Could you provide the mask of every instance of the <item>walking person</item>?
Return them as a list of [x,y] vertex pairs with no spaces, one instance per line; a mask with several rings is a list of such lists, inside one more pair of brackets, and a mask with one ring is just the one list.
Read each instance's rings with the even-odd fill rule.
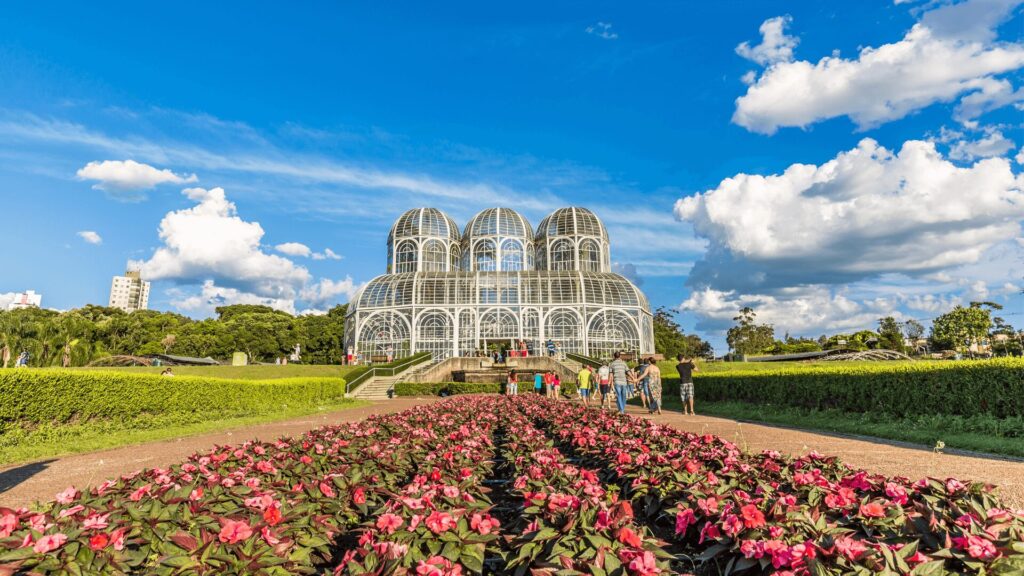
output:
[[682,403],[682,410],[684,415],[688,414],[688,409],[690,415],[696,415],[694,409],[694,394],[693,373],[699,371],[694,360],[679,354],[677,357],[678,363],[676,367],[679,374],[680,382],[680,396]]
[[611,384],[610,375],[610,369],[607,364],[603,364],[598,370],[597,376],[598,380],[600,395],[600,404],[601,408],[607,408],[610,403]]
[[552,373],[552,381],[553,397],[556,401],[560,399],[560,389],[561,381],[560,376],[556,373]]
[[518,393],[518,376],[515,369],[511,369],[507,376],[507,383],[506,394],[510,396],[516,396]]
[[542,394],[543,387],[544,381],[544,374],[539,372],[534,374],[534,387],[535,393],[539,395]]
[[544,373],[545,397],[551,398],[552,394],[553,374],[549,371]]
[[621,359],[621,353],[617,351],[613,355],[613,360],[609,365],[611,376],[614,386],[618,410],[620,414],[625,414],[626,410],[626,404],[629,392],[629,384],[627,374],[629,371],[628,365]]
[[587,365],[584,365],[577,375],[577,389],[584,405],[589,405],[590,390],[592,385],[592,376],[591,367]]
[[649,402],[649,413],[653,413],[662,414],[661,406],[662,392],[661,372],[654,358],[651,357],[646,360],[646,367],[639,377],[646,382],[646,386]]

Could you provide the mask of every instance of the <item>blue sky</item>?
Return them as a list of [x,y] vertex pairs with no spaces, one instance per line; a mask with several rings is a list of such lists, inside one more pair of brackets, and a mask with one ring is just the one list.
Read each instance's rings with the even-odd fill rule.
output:
[[613,260],[641,283],[654,304],[680,309],[681,322],[722,346],[721,332],[740,305],[752,305],[781,332],[810,335],[872,326],[882,314],[927,320],[956,304],[984,298],[1004,303],[1008,320],[1021,324],[1024,265],[1021,117],[1024,19],[1017,1],[923,2],[633,2],[388,4],[177,3],[161,7],[127,4],[8,5],[0,25],[0,235],[7,248],[0,295],[30,289],[43,293],[45,306],[64,309],[106,301],[111,277],[133,260],[155,279],[150,306],[202,316],[218,303],[264,301],[299,313],[345,301],[361,283],[384,271],[386,234],[394,218],[409,206],[436,205],[464,224],[479,209],[500,204],[521,210],[533,224],[559,205],[588,205],[606,221],[612,236]]

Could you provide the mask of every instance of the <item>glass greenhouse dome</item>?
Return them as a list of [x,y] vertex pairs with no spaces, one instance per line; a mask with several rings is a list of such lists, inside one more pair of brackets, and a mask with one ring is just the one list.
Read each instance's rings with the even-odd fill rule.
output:
[[349,305],[345,337],[346,347],[366,360],[388,357],[399,358],[419,352],[431,352],[436,360],[454,356],[474,356],[496,345],[518,350],[524,343],[532,353],[541,353],[549,339],[562,351],[602,358],[610,357],[615,350],[648,354],[654,350],[652,316],[645,295],[625,277],[611,272],[608,235],[604,226],[592,212],[582,207],[560,208],[544,219],[535,233],[524,216],[509,208],[488,208],[471,219],[460,236],[455,222],[437,208],[416,208],[399,216],[388,237],[388,273],[371,280]]

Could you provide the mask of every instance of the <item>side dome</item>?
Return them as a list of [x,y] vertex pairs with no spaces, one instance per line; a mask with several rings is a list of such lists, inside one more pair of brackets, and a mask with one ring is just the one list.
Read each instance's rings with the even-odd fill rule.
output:
[[425,271],[447,272],[458,270],[460,257],[460,236],[458,226],[452,218],[439,209],[425,207],[408,210],[400,216],[390,230],[387,241],[388,253],[388,273],[397,273]]
[[466,225],[461,244],[463,258],[462,269],[468,271],[514,271],[533,270],[534,250],[532,227],[525,217],[510,208],[487,208],[473,217]]
[[543,219],[537,229],[535,239],[537,254],[537,268],[548,270],[575,270],[589,272],[610,272],[610,248],[607,230],[599,218],[590,209],[579,207],[559,208]]

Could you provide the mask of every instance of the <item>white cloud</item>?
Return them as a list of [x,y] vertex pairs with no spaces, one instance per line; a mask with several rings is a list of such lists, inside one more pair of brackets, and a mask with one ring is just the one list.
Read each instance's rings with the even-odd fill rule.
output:
[[1018,152],[1014,158],[1014,159],[1018,164],[1023,165],[1024,165],[1024,147],[1022,147]]
[[287,242],[275,246],[275,250],[286,255],[298,257],[309,257],[311,253],[311,249],[307,246],[301,243],[295,242]]
[[589,26],[584,30],[588,33],[606,40],[614,40],[618,38],[618,34],[611,31],[612,25],[611,23],[601,22],[597,22],[595,25]]
[[98,245],[102,243],[102,238],[97,232],[89,230],[77,231],[77,235],[89,244]]
[[638,287],[642,286],[644,282],[643,278],[639,275],[637,267],[635,264],[628,262],[617,262],[612,262],[611,271],[624,277]]
[[215,285],[213,280],[203,281],[199,294],[187,294],[179,290],[172,292],[171,304],[184,311],[211,315],[217,307],[238,304],[263,305],[295,315],[295,300],[290,298],[270,298],[260,296],[233,288],[228,288]]
[[341,260],[342,256],[336,253],[329,248],[325,248],[323,252],[311,254],[312,259],[317,260]]
[[13,292],[6,293],[0,293],[0,311],[5,311],[12,302],[14,302],[18,294]]
[[958,304],[962,304],[963,300],[959,296],[953,295],[931,294],[924,294],[907,297],[904,302],[907,308],[932,314],[940,314],[948,311]]
[[951,145],[948,156],[953,159],[960,160],[972,160],[980,158],[1003,156],[1016,147],[1014,143],[1003,135],[998,129],[988,131],[985,136],[977,140],[958,140]]
[[961,98],[956,117],[962,121],[971,121],[983,112],[1020,99],[1021,95],[1007,81],[993,77],[1024,67],[1024,44],[994,42],[995,27],[1006,19],[1019,1],[969,0],[960,4],[942,7],[925,14],[900,41],[875,47],[865,47],[853,60],[830,55],[815,63],[801,60],[776,62],[737,100],[733,122],[753,131],[772,135],[779,127],[804,127],[829,118],[848,116],[862,129],[894,120],[937,102],[951,102]]
[[192,183],[198,180],[195,174],[187,175],[178,175],[167,169],[158,169],[152,166],[129,159],[122,161],[115,160],[93,161],[77,171],[76,176],[81,180],[98,180],[91,188],[114,193],[119,192],[136,192],[153,188],[159,184],[168,183],[180,184],[185,183]]
[[709,250],[690,275],[689,285],[743,293],[763,293],[779,288],[815,284],[842,284],[891,272],[917,276],[977,262],[990,246],[1019,237],[1024,210],[1024,177],[1014,174],[1007,158],[988,158],[966,167],[955,166],[936,151],[934,143],[908,140],[896,154],[867,138],[856,147],[819,166],[793,163],[784,173],[768,176],[741,174],[723,180],[717,188],[677,201],[675,211],[677,217],[691,222],[697,234],[709,240]]
[[167,213],[161,222],[159,235],[164,245],[158,248],[149,260],[139,263],[144,277],[151,280],[172,280],[180,284],[199,284],[209,280],[219,287],[233,288],[265,298],[294,298],[298,290],[311,280],[309,272],[286,258],[265,253],[260,248],[260,241],[265,232],[259,223],[243,221],[237,214],[235,205],[227,199],[222,188],[205,189],[189,188],[183,193],[197,204],[192,207]]
[[694,291],[680,307],[683,311],[694,312],[700,317],[696,327],[700,330],[721,331],[734,324],[733,319],[742,307],[749,306],[755,310],[758,322],[772,324],[779,339],[786,331],[795,336],[813,336],[821,334],[876,328],[878,318],[889,315],[900,317],[893,300],[882,298],[855,300],[824,286],[809,286],[785,290],[777,294],[750,294],[742,295],[732,291],[720,291],[709,288]]
[[351,277],[347,277],[343,280],[322,279],[304,288],[301,294],[302,300],[316,308],[328,308],[351,300],[362,286],[355,283]]
[[792,16],[787,15],[771,18],[764,21],[759,28],[762,38],[761,44],[751,47],[747,41],[738,45],[735,50],[738,55],[764,66],[782,62],[788,62],[792,60],[794,50],[799,41],[797,37],[789,36],[785,33],[785,29],[792,20]]

